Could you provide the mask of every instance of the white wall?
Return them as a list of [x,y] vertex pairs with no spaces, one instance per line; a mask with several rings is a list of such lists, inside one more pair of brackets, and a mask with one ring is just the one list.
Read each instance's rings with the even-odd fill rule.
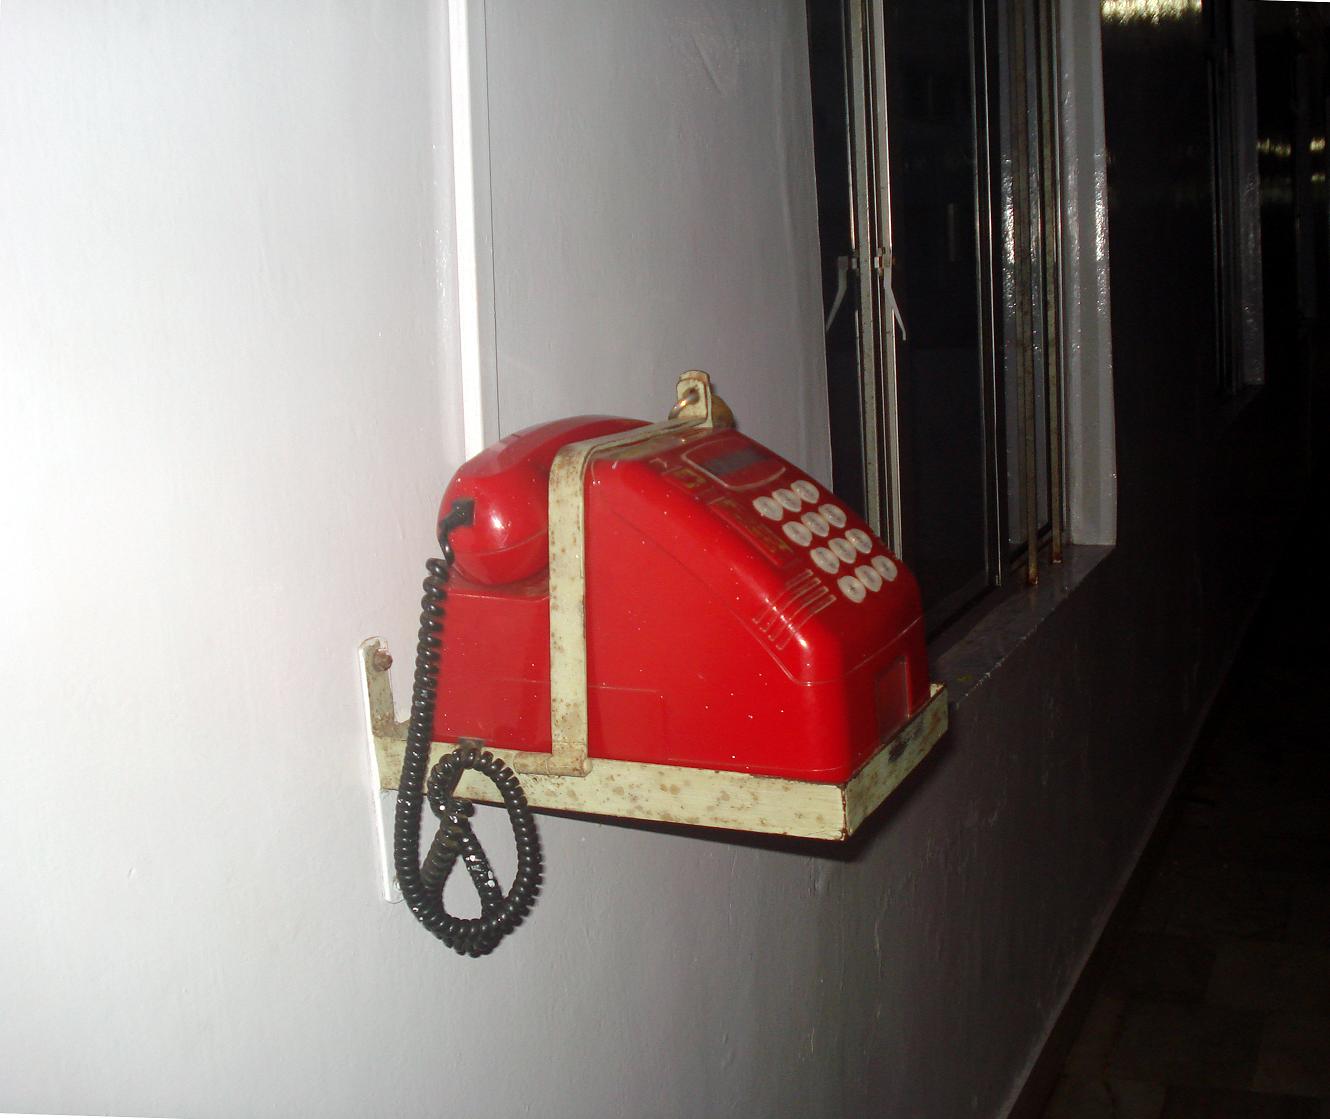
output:
[[[837,936],[823,860],[729,843],[547,819],[548,889],[530,921],[489,961],[459,961],[378,896],[354,648],[365,635],[383,632],[406,663],[437,493],[460,456],[460,403],[448,337],[446,231],[448,148],[440,104],[443,13],[426,3],[4,3],[0,10],[0,448],[4,469],[5,778],[0,784],[0,845],[5,853],[0,935],[0,1110],[186,1115],[771,1114],[799,1104],[828,1115],[844,1055],[830,980],[805,966]],[[652,9],[571,11],[624,91],[635,68],[669,81],[682,43],[695,42],[697,96],[671,93],[668,129],[706,189],[678,170],[692,243],[623,243],[623,206],[595,254],[607,270],[603,308],[570,304],[598,369],[595,401],[574,381],[545,397],[539,323],[524,323],[512,259],[526,236],[516,195],[499,225],[504,407],[536,417],[587,406],[653,415],[683,366],[708,365],[753,431],[809,464],[825,463],[816,354],[809,180],[807,123],[797,82],[802,6],[678,6],[667,40]],[[635,105],[627,175],[654,221],[678,220],[637,167],[652,102],[647,90]],[[528,284],[562,285],[557,245],[540,244],[522,264]],[[497,33],[519,37],[528,8],[493,5]],[[567,374],[574,336],[554,338],[552,366]],[[594,282],[580,246],[564,244],[582,285]],[[562,46],[553,6],[530,18]],[[589,211],[567,221],[578,241],[596,233]],[[513,159],[503,120],[496,123],[496,159]]]
[[572,7],[558,0],[487,4],[486,31],[499,426],[505,433],[558,414],[580,411],[656,415],[671,401],[674,378],[688,368],[706,368],[748,432],[825,480],[830,481],[806,28],[802,3],[755,0],[587,0]]
[[353,660],[355,642],[383,625],[406,641],[415,572],[431,541],[431,512],[458,446],[453,384],[436,365],[428,12],[424,4],[6,3],[0,9],[0,454],[4,467],[3,622],[8,649],[3,689],[5,777],[0,784],[0,846],[5,851],[0,930],[0,1109],[194,1115],[365,1111],[392,1070],[383,971],[395,963],[403,915],[375,900]]

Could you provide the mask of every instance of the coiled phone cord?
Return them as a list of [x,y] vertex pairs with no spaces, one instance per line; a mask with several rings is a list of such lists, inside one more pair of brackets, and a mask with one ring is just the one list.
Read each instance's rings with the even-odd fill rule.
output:
[[[394,864],[399,887],[412,913],[433,935],[460,954],[475,957],[489,953],[528,913],[539,890],[543,865],[536,826],[518,779],[509,767],[474,741],[463,740],[457,749],[440,760],[426,778],[436,702],[444,600],[454,558],[449,536],[456,527],[472,523],[474,502],[455,501],[437,528],[443,558],[431,557],[426,564],[409,724],[394,823]],[[517,868],[513,883],[505,895],[468,821],[475,806],[453,794],[465,769],[477,770],[492,781],[502,797],[516,842]],[[443,899],[444,885],[460,856],[482,902],[480,917],[459,919],[446,911]],[[422,866],[420,859],[420,825],[425,794],[440,823]]]

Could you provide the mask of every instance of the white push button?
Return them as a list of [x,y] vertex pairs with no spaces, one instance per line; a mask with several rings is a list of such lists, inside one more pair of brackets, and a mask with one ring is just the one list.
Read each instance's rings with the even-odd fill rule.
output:
[[855,576],[847,575],[838,579],[838,584],[843,594],[853,602],[857,603],[861,602],[866,598],[867,592],[863,584]]
[[830,531],[830,526],[826,518],[819,513],[810,511],[802,515],[803,524],[815,534],[820,537],[826,537]]
[[850,563],[854,561],[856,557],[856,553],[855,549],[851,543],[844,539],[837,538],[829,542],[829,546],[838,558],[845,563]]
[[835,572],[840,566],[839,560],[826,547],[814,547],[810,554],[815,564],[824,571],[830,574]]
[[872,559],[872,566],[886,581],[890,582],[896,579],[898,572],[896,564],[888,557],[880,554]]
[[819,500],[820,494],[816,487],[811,482],[801,479],[792,483],[791,487],[796,494],[806,502],[811,504]]
[[804,524],[790,520],[783,525],[783,530],[786,536],[794,543],[799,546],[807,546],[812,541],[812,534]]
[[882,576],[873,568],[867,565],[860,565],[855,570],[855,574],[869,591],[877,592],[883,584]]
[[845,512],[839,507],[830,503],[826,503],[820,506],[819,511],[834,528],[843,528],[847,520]]
[[777,502],[787,510],[791,512],[796,512],[801,508],[802,502],[800,498],[792,489],[782,488],[774,491],[773,496]]
[[867,533],[860,529],[855,528],[847,531],[846,537],[854,546],[858,551],[864,554],[870,553],[873,548],[873,542],[871,537]]
[[782,509],[778,502],[769,496],[763,495],[754,499],[752,504],[755,510],[764,518],[775,521],[781,520],[784,514]]

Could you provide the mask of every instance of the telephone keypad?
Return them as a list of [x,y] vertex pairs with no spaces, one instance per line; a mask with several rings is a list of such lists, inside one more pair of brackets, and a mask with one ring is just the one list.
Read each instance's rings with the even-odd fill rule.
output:
[[890,582],[896,579],[898,572],[896,565],[888,556],[880,555],[873,558],[871,562],[873,567],[886,581]]
[[856,551],[853,545],[845,539],[838,538],[830,541],[829,546],[832,551],[839,560],[846,563],[850,563],[854,561],[856,557]]
[[883,586],[883,579],[880,573],[872,567],[867,565],[861,565],[855,568],[855,574],[868,590],[874,592],[878,591]]
[[805,524],[795,521],[788,521],[783,526],[783,530],[786,536],[795,544],[801,546],[806,546],[811,543],[812,534]]
[[838,580],[838,586],[847,599],[855,603],[861,602],[867,597],[867,592],[863,583],[853,575],[845,575]]
[[873,548],[872,540],[867,533],[860,529],[854,528],[847,531],[846,538],[858,551],[864,554],[870,553]]
[[830,503],[825,503],[818,508],[821,514],[832,527],[843,528],[847,522],[846,514],[841,508]]
[[811,550],[810,556],[814,563],[828,574],[834,574],[838,569],[841,563],[834,554],[825,547],[816,547]]
[[[875,545],[873,538],[861,528],[846,529],[843,537],[827,539],[833,530],[845,529],[848,519],[846,511],[835,502],[825,501],[815,509],[804,511],[797,519],[785,520],[786,514],[798,514],[803,507],[818,502],[823,496],[815,484],[805,479],[796,479],[788,485],[752,499],[750,507],[766,521],[780,522],[784,538],[797,547],[809,547],[819,539],[825,540],[825,546],[810,547],[809,557],[817,569],[834,576],[844,565],[851,565],[872,552]],[[853,603],[859,603],[897,577],[899,569],[887,555],[872,556],[871,562],[857,565],[853,574],[840,575],[836,583],[843,595]]]
[[821,513],[810,511],[803,514],[801,519],[804,525],[819,537],[826,537],[830,531],[829,521]]

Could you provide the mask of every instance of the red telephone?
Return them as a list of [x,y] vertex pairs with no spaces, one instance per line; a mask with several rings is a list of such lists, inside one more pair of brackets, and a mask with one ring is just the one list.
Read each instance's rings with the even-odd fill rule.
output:
[[[401,750],[393,856],[402,895],[425,928],[460,953],[483,956],[524,919],[540,887],[542,856],[531,807],[842,840],[888,795],[946,729],[945,689],[928,681],[919,590],[912,576],[852,511],[785,460],[733,429],[733,417],[701,371],[681,376],[669,420],[655,425],[608,417],[571,418],[520,431],[464,464],[445,491],[437,528],[443,556],[428,559],[409,725],[396,723],[382,643],[361,645],[376,757]],[[517,848],[517,872],[503,892],[467,820],[474,799],[504,804]],[[480,917],[454,917],[442,903],[447,879],[460,860],[482,901]],[[418,846],[425,799],[441,822],[422,863]]]
[[[842,784],[928,701],[930,693],[919,591],[915,579],[851,509],[800,470],[721,420],[714,425],[667,430],[586,464],[584,499],[587,752],[588,756]],[[550,615],[547,491],[554,456],[564,445],[643,426],[639,420],[581,417],[542,424],[510,436],[463,465],[445,491],[440,518],[461,498],[474,501],[473,521],[453,529],[454,572],[449,584],[432,739],[481,738],[491,747],[532,751],[551,750]]]

